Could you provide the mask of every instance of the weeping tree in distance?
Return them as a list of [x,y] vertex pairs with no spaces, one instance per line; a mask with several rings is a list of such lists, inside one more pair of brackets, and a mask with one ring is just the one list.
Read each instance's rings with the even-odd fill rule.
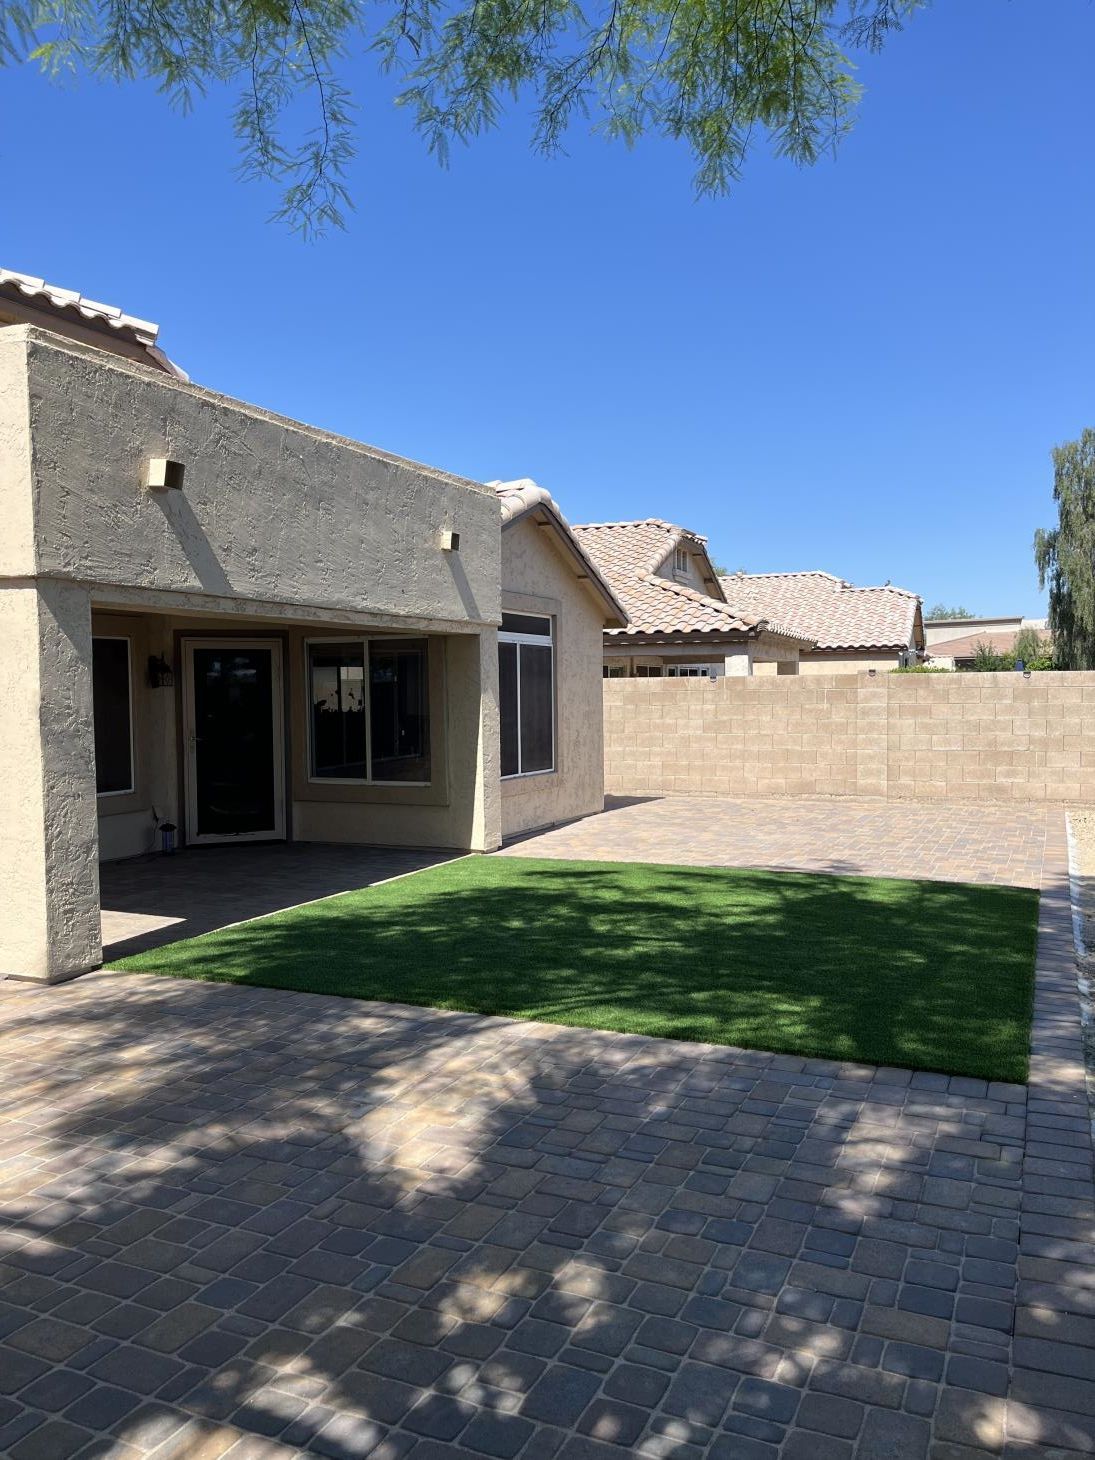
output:
[[1056,666],[1065,669],[1095,669],[1095,430],[1087,428],[1077,440],[1055,448],[1052,453],[1054,468],[1054,498],[1058,505],[1058,526],[1049,530],[1038,529],[1034,541],[1034,552],[1041,588],[1049,584],[1048,621]]
[[[0,58],[13,64],[36,59],[50,76],[81,70],[120,80],[150,78],[175,104],[188,109],[211,87],[227,85],[238,91],[235,119],[244,175],[273,179],[282,190],[277,216],[308,233],[340,224],[350,200],[344,177],[354,151],[353,100],[343,74],[365,49],[398,79],[398,99],[442,163],[452,141],[466,141],[498,124],[505,104],[520,99],[533,107],[533,145],[546,154],[559,151],[566,128],[578,117],[592,118],[595,129],[631,144],[646,134],[684,140],[694,156],[699,194],[722,194],[737,177],[756,135],[767,135],[776,152],[805,165],[833,147],[850,128],[860,93],[851,52],[876,50],[925,0],[597,0],[583,8],[570,0],[384,0],[373,8],[341,0],[0,0]],[[303,114],[311,118],[298,133],[292,123]]]

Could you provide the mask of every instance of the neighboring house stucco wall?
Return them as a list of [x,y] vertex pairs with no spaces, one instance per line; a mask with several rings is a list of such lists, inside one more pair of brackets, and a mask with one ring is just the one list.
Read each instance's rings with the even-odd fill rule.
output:
[[685,543],[681,545],[688,555],[687,569],[677,570],[675,551],[670,551],[668,555],[655,571],[657,576],[674,583],[680,583],[698,592],[711,596],[718,584],[713,581],[705,580],[703,573],[703,559]]
[[887,672],[898,667],[904,662],[907,651],[895,650],[889,652],[877,651],[850,652],[826,651],[803,652],[799,661],[799,675],[805,675],[865,672],[873,669],[879,672]]
[[604,780],[602,682],[603,606],[575,575],[574,568],[553,545],[554,532],[525,516],[502,529],[502,607],[507,610],[551,614],[555,620],[556,770],[546,774],[506,779],[501,782],[503,836],[597,812],[603,807]]

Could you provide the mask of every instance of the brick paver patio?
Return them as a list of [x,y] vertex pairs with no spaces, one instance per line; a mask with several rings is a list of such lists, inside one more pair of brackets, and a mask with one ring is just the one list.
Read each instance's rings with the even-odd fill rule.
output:
[[889,802],[851,798],[739,799],[683,797],[607,799],[606,813],[513,841],[502,855],[759,867],[1030,886],[1040,885],[1047,826],[1061,822],[1058,808]]
[[365,886],[448,860],[459,853],[309,843],[283,843],[213,846],[104,864],[100,870],[104,962],[316,899]]
[[1019,1086],[255,989],[100,973],[53,990],[0,983],[0,1454],[28,1460],[81,1456],[274,1458],[298,1453],[413,1460],[617,1460],[629,1453],[655,1460],[962,1460],[1090,1454],[1095,1444],[1095,1241],[1091,1155],[1059,815],[1049,817],[1032,1084]]

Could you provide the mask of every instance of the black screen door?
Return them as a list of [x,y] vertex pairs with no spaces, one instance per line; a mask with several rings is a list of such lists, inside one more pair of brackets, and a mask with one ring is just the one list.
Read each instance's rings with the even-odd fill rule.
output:
[[283,836],[284,808],[279,646],[225,642],[190,645],[189,810],[188,840]]

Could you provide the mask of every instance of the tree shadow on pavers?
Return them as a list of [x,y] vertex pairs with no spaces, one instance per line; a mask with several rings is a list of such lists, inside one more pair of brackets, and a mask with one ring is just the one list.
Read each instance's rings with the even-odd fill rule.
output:
[[462,1010],[686,1040],[1017,1081],[1026,1079],[1038,894],[1024,889],[766,871],[567,862],[513,857],[464,861],[382,889],[346,895],[126,961],[138,971]]
[[[0,1144],[9,1159],[0,1203],[0,1371],[25,1416],[60,1453],[111,1454],[120,1443],[148,1448],[174,1435],[195,1448],[216,1424],[333,1456],[369,1454],[391,1426],[407,1419],[412,1435],[467,1421],[470,1411],[443,1409],[454,1394],[475,1402],[479,1373],[489,1363],[492,1397],[520,1384],[531,1353],[498,1350],[627,1189],[604,1168],[629,1131],[579,1159],[570,1152],[603,1119],[590,1096],[609,1083],[627,1110],[693,1079],[694,1056],[653,1057],[647,1041],[298,995],[99,975],[58,989],[22,989],[4,1001],[0,1051],[8,1076],[0,1109]],[[555,1319],[581,1325],[581,1342],[595,1352],[612,1351],[619,1312],[596,1309],[601,1272],[592,1253],[583,1280]]]

